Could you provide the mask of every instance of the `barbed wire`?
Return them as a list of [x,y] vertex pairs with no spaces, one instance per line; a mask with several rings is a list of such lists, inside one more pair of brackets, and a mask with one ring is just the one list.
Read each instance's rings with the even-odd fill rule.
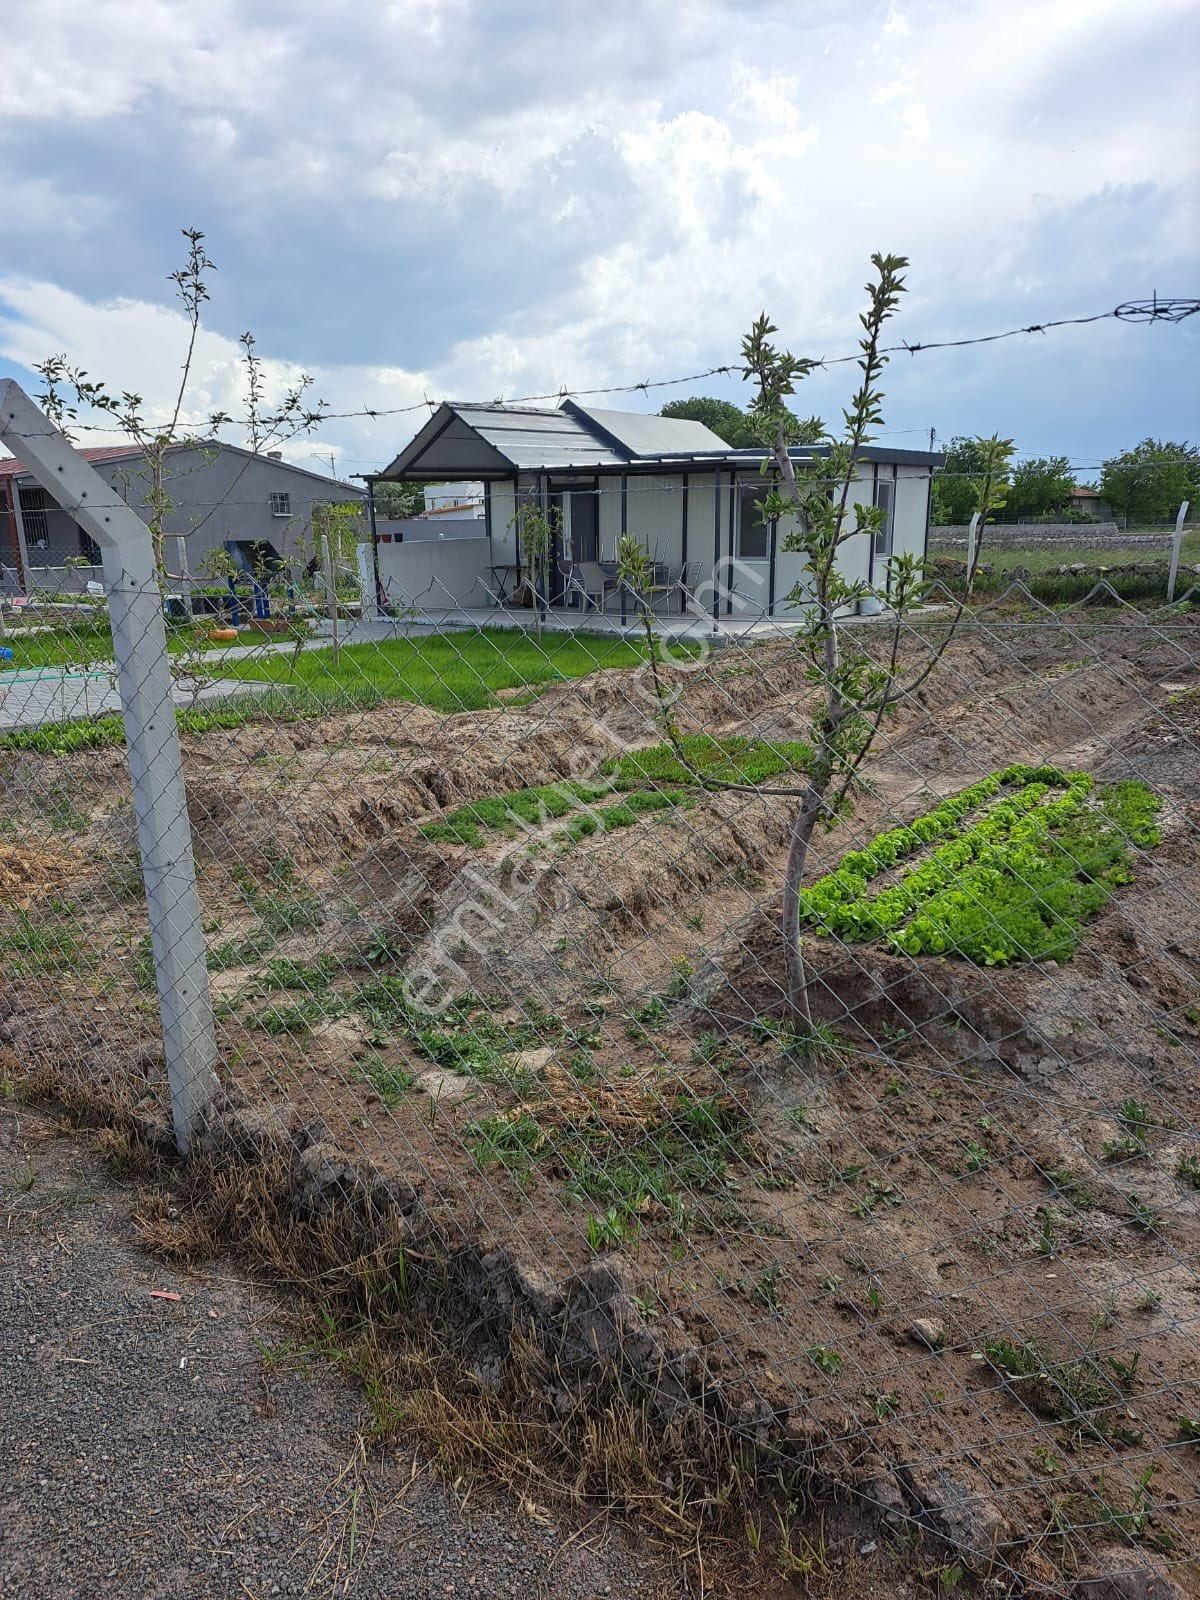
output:
[[[473,402],[427,398],[399,406],[366,406],[344,410],[322,409],[315,414],[308,433],[327,422],[360,419],[374,420],[426,411],[435,412],[441,404],[509,406],[609,395],[643,393],[724,376],[746,377],[749,371],[739,362],[712,365],[685,375],[608,385],[580,387],[562,384],[556,389]],[[1040,334],[1071,326],[1085,326],[1112,320],[1134,323],[1168,322],[1179,323],[1200,310],[1200,297],[1176,297],[1165,299],[1128,300],[1107,311],[1071,317],[1046,319],[994,333],[944,339],[908,341],[881,347],[881,354],[916,354],[986,345],[1029,334]],[[816,370],[859,361],[859,353],[806,358]],[[71,430],[120,432],[109,425],[72,421]],[[185,428],[203,427],[211,423],[212,415],[179,420]],[[265,415],[259,419],[260,426],[270,428],[295,418]]]

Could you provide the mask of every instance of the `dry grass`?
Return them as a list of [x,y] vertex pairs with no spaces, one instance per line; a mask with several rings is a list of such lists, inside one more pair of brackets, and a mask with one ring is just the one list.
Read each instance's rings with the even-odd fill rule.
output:
[[[504,1489],[529,1513],[555,1508],[587,1513],[591,1530],[629,1520],[685,1567],[704,1595],[774,1592],[779,1575],[804,1576],[806,1595],[845,1594],[847,1568],[827,1565],[815,1478],[807,1467],[771,1468],[746,1439],[701,1405],[683,1402],[665,1420],[661,1396],[620,1357],[581,1362],[518,1323],[487,1329],[454,1280],[454,1258],[415,1245],[410,1224],[398,1213],[351,1190],[306,1201],[297,1185],[294,1151],[282,1137],[258,1138],[255,1148],[194,1155],[185,1166],[174,1160],[160,1127],[145,1122],[120,1086],[24,1070],[11,1051],[0,1050],[0,1093],[50,1103],[68,1122],[91,1127],[93,1147],[119,1181],[138,1185],[133,1220],[145,1248],[171,1261],[195,1265],[231,1254],[266,1282],[300,1297],[288,1338],[263,1354],[265,1365],[321,1362],[361,1388],[368,1444],[403,1441],[420,1452],[450,1485],[466,1480]],[[329,1526],[317,1553],[317,1566],[346,1573],[346,1529]],[[350,1484],[346,1516],[360,1512]]]

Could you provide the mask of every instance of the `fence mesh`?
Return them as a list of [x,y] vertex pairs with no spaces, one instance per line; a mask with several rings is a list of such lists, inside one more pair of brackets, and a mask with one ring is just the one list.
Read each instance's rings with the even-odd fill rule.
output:
[[[1000,594],[1013,582],[1023,583],[1033,597],[1051,605],[1084,599],[1097,583],[1107,583],[1130,603],[1168,600],[1176,528],[1174,522],[1119,522],[1098,520],[1047,522],[1000,522],[988,528],[985,551],[974,587],[979,594]],[[929,543],[930,571],[951,590],[962,591],[968,555],[968,528],[952,525],[931,527]],[[1200,566],[1200,526],[1193,512],[1180,529],[1176,589],[1179,594],[1195,583]]]
[[[1200,859],[1197,854],[1200,693],[1192,602],[1133,604],[1112,586],[1053,608],[1021,582],[972,604],[937,670],[885,726],[854,809],[815,841],[802,907],[814,1026],[800,1028],[788,1007],[778,922],[781,873],[814,693],[787,623],[667,613],[644,628],[606,610],[461,609],[447,590],[372,621],[310,576],[278,589],[232,639],[221,616],[176,615],[168,630],[227,1115],[287,1135],[307,1187],[362,1184],[401,1208],[429,1256],[472,1261],[481,1324],[515,1282],[577,1354],[613,1355],[678,1408],[701,1411],[772,1459],[854,1492],[894,1529],[933,1533],[961,1557],[1048,1595],[1119,1548],[1193,1586],[1200,1533],[1197,1252],[1200,1187]],[[0,936],[7,975],[0,1032],[13,1085],[165,1115],[158,1008],[104,597],[44,592],[6,620],[0,694]],[[944,594],[898,638],[902,659],[924,660],[954,618]],[[887,615],[846,622],[869,654],[893,648]],[[664,737],[659,690],[667,686],[680,746]]]

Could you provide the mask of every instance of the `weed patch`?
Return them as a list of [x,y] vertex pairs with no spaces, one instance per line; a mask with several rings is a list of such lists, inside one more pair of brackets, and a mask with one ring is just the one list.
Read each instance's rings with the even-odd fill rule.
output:
[[1017,1342],[999,1337],[985,1344],[981,1353],[990,1366],[1010,1383],[1015,1394],[1034,1410],[1051,1419],[1066,1424],[1071,1434],[1122,1443],[1135,1442],[1136,1435],[1115,1419],[1136,1382],[1138,1356],[1127,1362],[1114,1358],[1103,1359],[1090,1352],[1076,1358],[1055,1358],[1032,1340]]
[[459,807],[418,829],[424,838],[482,848],[492,833],[510,838],[569,816],[568,826],[551,834],[551,838],[568,845],[595,833],[630,826],[647,813],[695,806],[697,780],[757,785],[776,775],[803,767],[811,754],[807,746],[795,741],[777,742],[739,738],[719,740],[706,734],[681,739],[682,760],[671,745],[663,744],[604,761],[595,780],[568,780],[516,790]]

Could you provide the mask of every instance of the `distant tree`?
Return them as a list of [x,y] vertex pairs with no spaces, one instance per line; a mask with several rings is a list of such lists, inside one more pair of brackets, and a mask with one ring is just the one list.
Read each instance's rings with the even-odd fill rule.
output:
[[1020,463],[1013,471],[1007,497],[1007,509],[1015,516],[1038,516],[1068,510],[1074,479],[1067,457],[1031,458]]
[[[989,471],[988,440],[981,437],[956,436],[945,447],[943,465],[935,470],[932,485],[931,521],[938,525],[967,523],[978,508],[978,490]],[[991,510],[998,509],[994,498]]]
[[746,413],[734,403],[714,397],[694,396],[684,399],[674,400],[664,404],[660,412],[661,417],[695,421],[707,427],[731,447],[739,447],[747,425]]
[[1185,442],[1163,441],[1147,438],[1135,447],[1104,462],[1100,486],[1101,496],[1131,520],[1164,521],[1174,518],[1181,501],[1188,499],[1195,505],[1200,498],[1200,449]]
[[[755,415],[731,402],[713,397],[695,396],[686,399],[670,401],[661,408],[660,416],[701,422],[732,448],[772,447],[775,439],[765,435],[761,421]],[[787,442],[791,444],[813,444],[821,442],[827,435],[822,419],[816,416],[803,419],[790,411],[786,411]]]
[[374,499],[377,513],[389,518],[409,518],[421,515],[425,508],[424,488],[420,483],[390,482],[376,482],[374,489]]

